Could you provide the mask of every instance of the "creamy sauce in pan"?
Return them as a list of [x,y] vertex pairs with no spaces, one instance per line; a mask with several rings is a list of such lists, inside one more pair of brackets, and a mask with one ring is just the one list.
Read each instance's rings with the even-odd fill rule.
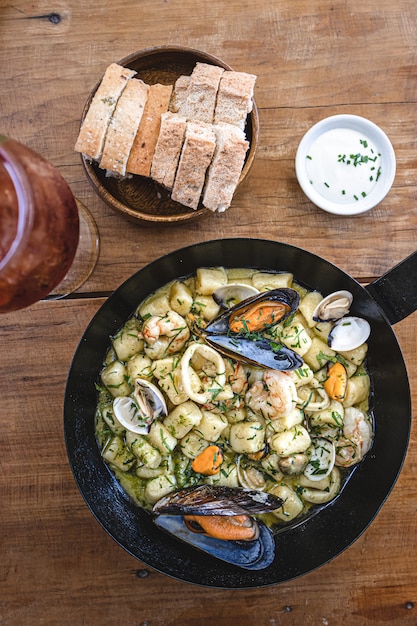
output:
[[[301,519],[312,507],[318,509],[337,496],[343,484],[363,455],[361,448],[365,437],[371,445],[373,426],[368,404],[370,383],[365,364],[367,345],[339,354],[328,348],[327,338],[335,322],[314,322],[313,311],[323,296],[299,286],[290,273],[274,273],[243,269],[220,268],[200,268],[195,276],[176,280],[163,287],[138,306],[135,313],[111,340],[102,373],[96,413],[96,435],[104,458],[124,488],[139,506],[149,509],[166,494],[184,487],[205,483],[272,492],[284,501],[282,508],[263,517],[269,525],[288,523]],[[213,375],[213,363],[202,353],[191,360],[193,386],[187,387],[181,363],[191,344],[203,342],[192,333],[192,322],[204,326],[222,311],[211,295],[220,286],[233,283],[246,284],[262,292],[280,288],[294,290],[299,296],[299,305],[288,317],[259,331],[277,347],[285,345],[295,351],[304,363],[293,371],[283,374],[238,362],[223,355],[218,358],[225,365],[226,377],[220,388],[215,386],[220,367],[216,359],[216,371]],[[114,407],[118,397],[133,398],[134,382],[136,377],[148,379],[165,396],[168,415],[157,418],[148,434],[132,434],[117,420]],[[191,331],[186,339],[181,342],[180,327],[174,328],[164,349],[158,352],[148,336],[155,323],[166,322],[173,311]],[[348,377],[347,388],[343,398],[335,400],[323,389],[333,363],[343,363]],[[207,475],[192,468],[194,461],[207,446],[218,446],[224,458],[217,473]],[[333,448],[337,460],[330,471],[326,448]],[[296,468],[303,454],[306,461]]]

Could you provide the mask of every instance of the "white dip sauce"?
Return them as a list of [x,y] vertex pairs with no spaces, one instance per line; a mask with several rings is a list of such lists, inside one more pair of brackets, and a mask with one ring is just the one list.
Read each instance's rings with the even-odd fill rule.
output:
[[306,169],[310,182],[318,193],[325,199],[342,204],[359,201],[367,196],[373,189],[378,182],[381,171],[381,155],[373,143],[362,134],[354,130],[341,128],[329,130],[314,141],[307,156]]

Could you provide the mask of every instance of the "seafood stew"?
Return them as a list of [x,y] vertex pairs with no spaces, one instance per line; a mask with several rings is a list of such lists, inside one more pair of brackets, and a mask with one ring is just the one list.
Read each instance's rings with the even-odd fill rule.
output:
[[[194,275],[169,282],[143,301],[111,341],[100,376],[99,397],[96,413],[96,433],[103,457],[122,486],[137,505],[154,513],[157,525],[205,550],[209,535],[210,553],[218,558],[229,558],[230,546],[224,548],[224,541],[259,541],[259,524],[276,532],[284,526],[297,523],[336,498],[352,471],[372,446],[373,421],[370,403],[370,378],[365,365],[370,328],[367,320],[349,315],[353,295],[343,290],[325,297],[318,291],[311,291],[296,282],[292,273],[218,267],[198,268]],[[234,507],[243,490],[264,504],[259,508]],[[197,538],[178,530],[178,520],[160,519],[161,512],[181,516],[189,531],[204,535]],[[260,563],[258,555],[253,568],[267,567],[274,553]],[[187,494],[187,508],[182,504],[182,494]],[[245,561],[240,566],[249,568],[245,547]],[[221,543],[213,550],[213,537]],[[239,558],[234,554],[232,563],[239,565]],[[200,496],[201,486],[205,486],[203,501]],[[266,498],[276,497],[266,507]],[[262,538],[269,531],[262,527]]]
[[[284,243],[262,239],[231,238],[200,243],[171,252],[140,269],[127,280],[105,301],[87,327],[74,354],[67,381],[64,408],[64,432],[68,458],[76,483],[91,512],[109,535],[128,553],[156,570],[180,580],[203,586],[234,589],[261,587],[282,583],[315,570],[346,550],[370,525],[391,492],[401,470],[407,449],[411,424],[411,404],[409,384],[404,360],[391,324],[411,313],[410,304],[394,316],[390,311],[406,304],[406,299],[395,300],[382,294],[377,281],[364,288],[341,269],[312,253]],[[227,268],[236,267],[237,261],[240,266],[266,269],[272,272],[285,267],[309,288],[328,294],[344,289],[353,295],[352,314],[367,319],[373,329],[368,340],[367,367],[371,378],[373,410],[376,427],[371,451],[357,467],[340,495],[316,515],[296,526],[289,524],[274,536],[275,558],[269,567],[256,571],[247,571],[212,557],[158,529],[149,513],[135,504],[103,461],[95,434],[94,415],[97,403],[97,392],[95,388],[109,345],[109,337],[114,336],[136,309],[137,305],[157,289],[180,276],[193,274],[199,267],[221,265]],[[383,283],[387,295],[389,276],[384,274]]]

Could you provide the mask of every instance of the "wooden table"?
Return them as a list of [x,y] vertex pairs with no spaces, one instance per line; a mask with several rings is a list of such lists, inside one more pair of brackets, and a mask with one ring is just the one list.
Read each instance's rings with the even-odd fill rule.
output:
[[[9,626],[58,625],[217,625],[355,625],[417,624],[417,509],[415,429],[402,473],[390,497],[369,529],[344,553],[319,570],[285,584],[247,591],[219,590],[197,587],[168,578],[134,559],[114,543],[93,518],[76,487],[67,460],[63,435],[63,400],[66,377],[75,348],[88,322],[113,290],[131,274],[165,252],[212,238],[245,236],[265,238],[293,244],[323,256],[366,285],[415,250],[417,138],[417,12],[415,0],[258,0],[254,2],[238,0],[116,0],[36,2],[12,0],[3,3],[0,18],[1,90],[0,131],[32,147],[54,163],[68,180],[75,195],[91,209],[100,230],[101,250],[96,270],[76,298],[59,301],[43,301],[23,311],[1,316],[0,557],[0,624]],[[73,147],[84,102],[107,65],[139,49],[177,43],[213,53],[237,69],[258,75],[255,94],[260,116],[260,147],[251,173],[237,193],[230,210],[175,229],[134,226],[106,207],[92,191]],[[314,122],[337,112],[363,115],[380,125],[390,137],[397,155],[397,175],[391,192],[379,206],[358,218],[339,218],[321,211],[306,200],[297,183],[294,170],[295,151],[303,134]],[[413,314],[395,327],[407,363],[414,399],[417,394],[417,317]]]

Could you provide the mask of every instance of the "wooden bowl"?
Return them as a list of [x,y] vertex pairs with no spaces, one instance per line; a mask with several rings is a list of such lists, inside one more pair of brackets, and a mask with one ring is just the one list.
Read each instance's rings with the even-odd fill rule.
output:
[[[135,175],[131,178],[121,179],[106,176],[105,171],[82,154],[82,162],[89,180],[99,197],[115,211],[136,222],[147,222],[151,224],[175,224],[197,219],[211,212],[201,205],[196,211],[171,200],[169,191],[151,179]],[[201,62],[216,65],[228,70],[233,70],[228,64],[205,52],[179,46],[164,46],[142,50],[122,59],[118,63],[136,71],[137,77],[149,84],[174,84],[179,75],[190,75],[196,63]],[[252,112],[248,115],[245,132],[250,145],[238,184],[240,184],[248,174],[253,162],[258,144],[259,124],[257,108],[254,101]],[[94,95],[100,83],[97,83],[90,95],[83,110],[82,121],[85,116]]]

